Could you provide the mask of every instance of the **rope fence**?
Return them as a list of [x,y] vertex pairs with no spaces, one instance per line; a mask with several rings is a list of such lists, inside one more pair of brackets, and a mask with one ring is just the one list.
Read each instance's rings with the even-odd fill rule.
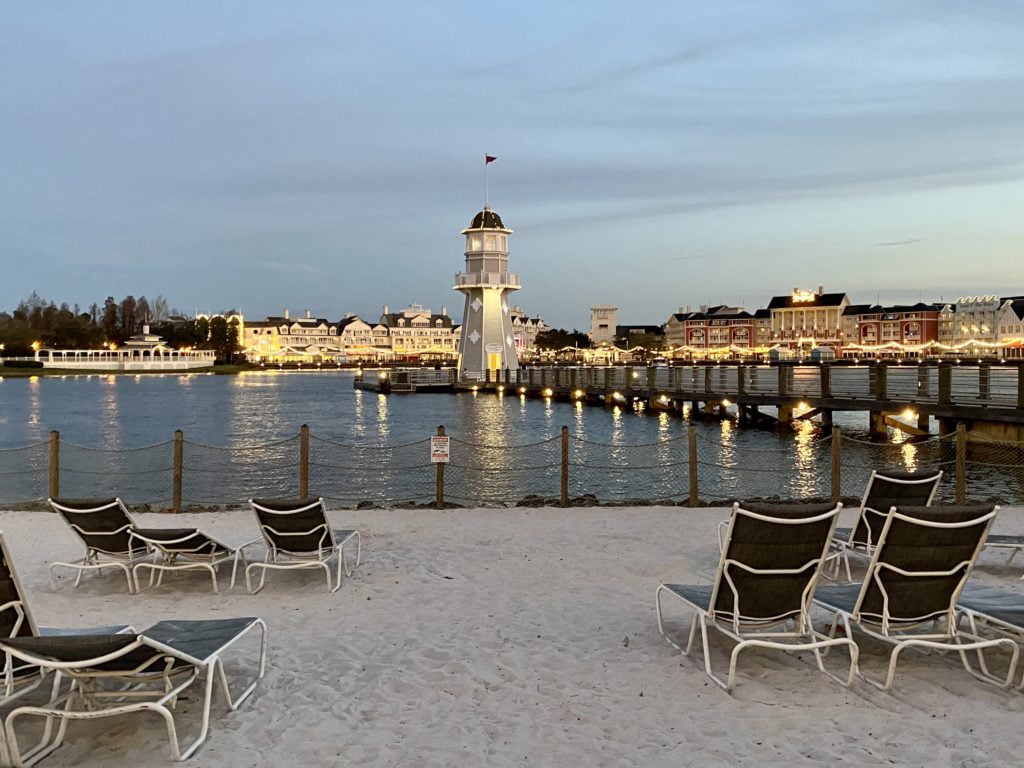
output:
[[871,442],[843,434],[839,426],[815,440],[798,433],[773,448],[748,448],[708,438],[691,425],[685,434],[654,443],[636,444],[594,442],[563,428],[558,436],[522,445],[481,444],[445,435],[444,428],[415,442],[391,445],[349,445],[313,436],[305,425],[295,437],[269,443],[243,441],[226,448],[188,441],[180,430],[168,441],[138,448],[99,449],[63,442],[55,431],[48,442],[0,450],[0,505],[9,508],[33,507],[49,497],[83,498],[119,496],[127,502],[160,510],[216,509],[245,503],[250,498],[321,496],[340,508],[420,507],[646,505],[721,506],[736,500],[858,500],[872,470],[944,471],[937,499],[944,502],[984,501],[1024,505],[1024,443],[969,437],[962,425],[954,434],[900,443]]

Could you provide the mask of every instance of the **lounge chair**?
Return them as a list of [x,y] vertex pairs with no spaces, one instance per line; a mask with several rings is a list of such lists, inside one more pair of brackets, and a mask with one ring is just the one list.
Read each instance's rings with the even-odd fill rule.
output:
[[827,577],[835,579],[838,575],[840,564],[844,565],[848,581],[853,581],[849,558],[851,554],[869,558],[889,509],[893,506],[928,506],[932,503],[943,475],[942,471],[931,473],[916,473],[889,471],[882,473],[872,470],[858,512],[858,520],[853,528],[836,528],[833,537],[833,554],[829,557],[831,571],[826,570]]
[[[874,639],[893,645],[885,678],[879,681],[858,672],[866,681],[883,690],[892,688],[898,658],[903,650],[914,647],[958,652],[966,670],[979,679],[1005,687],[1011,684],[1019,653],[1016,643],[1006,638],[985,640],[976,633],[961,631],[958,620],[957,603],[998,510],[995,505],[892,507],[886,517],[874,545],[866,574],[861,584],[819,586],[813,603],[835,614],[827,637],[835,637],[841,623],[846,637],[851,637],[854,628]],[[971,666],[968,652],[1004,647],[1011,653],[1009,672],[1006,678],[991,676],[984,667],[977,670]]]
[[[116,633],[134,631],[130,626],[114,626],[89,629],[56,629],[37,626],[35,622],[2,533],[0,531],[0,638],[22,638],[27,637],[86,634],[92,632]],[[13,658],[10,654],[4,653],[4,673],[3,684],[0,690],[0,705],[8,705],[22,696],[38,688],[45,678],[47,672],[39,666]],[[7,752],[6,741],[0,734],[0,765],[8,765],[12,762]],[[55,699],[59,694],[61,679],[55,675],[52,685],[50,697]],[[43,732],[42,741],[49,739],[49,730]]]
[[[1009,550],[1010,554],[1005,564],[1009,566],[1020,552],[1024,550],[1024,536],[1020,535],[990,534],[986,540],[985,544],[986,548]],[[1024,581],[1024,573],[1020,578]]]
[[[1024,595],[984,585],[968,583],[959,596],[957,606],[963,619],[966,619],[973,633],[978,634],[987,629],[1012,638],[1019,643],[1024,641]],[[978,651],[978,666],[987,674],[988,668],[983,653]],[[1017,687],[1024,691],[1024,679]]]
[[[349,529],[331,529],[322,497],[291,500],[250,499],[250,504],[256,515],[267,549],[265,562],[250,563],[245,570],[247,588],[250,593],[256,593],[264,587],[267,569],[289,570],[310,568],[325,570],[328,590],[334,594],[342,585],[342,574],[350,576],[361,560],[361,537],[358,531]],[[354,540],[356,545],[355,564],[349,569],[344,549],[346,544]],[[336,578],[332,585],[330,561],[332,557],[337,559]],[[251,577],[253,570],[261,570],[258,586],[254,588]]]
[[[671,645],[689,655],[700,629],[706,674],[728,692],[734,687],[738,655],[745,649],[755,647],[792,651],[808,650],[814,654],[819,670],[848,687],[854,679],[858,652],[856,645],[848,638],[815,638],[808,611],[821,569],[828,551],[830,538],[842,504],[736,504],[724,535],[717,574],[713,585],[660,584],[655,593],[659,631]],[[693,618],[685,648],[666,633],[663,621],[662,595],[678,598],[693,612]],[[735,641],[727,679],[723,680],[712,671],[708,638],[709,626]],[[825,670],[821,650],[833,646],[847,646],[851,659],[849,671],[844,679]]]
[[[16,707],[5,718],[5,733],[10,756],[16,766],[32,765],[61,746],[69,721],[144,712],[157,712],[165,721],[173,760],[184,760],[194,753],[208,736],[214,679],[218,678],[227,708],[235,710],[254,690],[265,671],[266,649],[266,627],[262,620],[250,617],[191,621],[162,621],[138,634],[99,634],[72,636],[21,637],[0,639],[0,647],[14,658],[72,679],[71,692],[52,698],[47,704]],[[239,694],[231,696],[222,655],[255,627],[261,632],[258,671],[253,681]],[[172,710],[181,695],[202,675],[204,681],[200,734],[186,745],[181,744]],[[44,740],[23,754],[19,749],[16,726],[20,718],[33,716],[45,718]]]
[[47,499],[50,506],[61,515],[86,546],[85,557],[73,562],[53,562],[50,567],[52,575],[58,567],[78,570],[75,587],[87,570],[119,569],[126,575],[130,594],[140,590],[138,574],[141,569],[150,569],[149,585],[160,584],[165,571],[205,570],[210,573],[214,592],[219,593],[217,567],[226,562],[232,562],[231,588],[235,582],[239,559],[244,560],[243,548],[254,542],[248,542],[238,547],[232,547],[196,528],[140,528],[135,525],[122,501],[118,498],[77,500],[65,499]]
[[[5,638],[84,634],[95,632],[115,633],[134,630],[128,625],[111,626],[88,629],[57,629],[37,626],[27,601],[2,532],[0,532],[0,638]],[[40,668],[30,664],[18,664],[9,656],[4,657],[4,683],[0,690],[0,703],[7,703],[37,687],[44,677]]]

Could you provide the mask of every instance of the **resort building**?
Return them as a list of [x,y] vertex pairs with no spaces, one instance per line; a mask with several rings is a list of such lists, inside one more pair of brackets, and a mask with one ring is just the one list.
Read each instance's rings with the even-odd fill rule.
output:
[[914,355],[923,357],[934,353],[935,344],[939,341],[939,323],[940,305],[919,303],[912,305],[902,305],[886,307],[875,305],[850,305],[845,308],[842,315],[843,347],[842,354],[846,357],[857,357],[866,355],[900,357]]
[[846,293],[826,293],[820,285],[817,291],[806,291],[795,288],[791,295],[773,297],[768,305],[771,321],[771,346],[807,350],[821,346],[839,347],[842,342],[842,314],[849,303]]
[[[374,338],[374,347],[379,350],[387,348],[397,360],[447,362],[455,359],[458,348],[458,329],[447,312],[447,308],[443,306],[439,315],[419,304],[413,304],[395,313],[391,313],[386,305],[378,323],[371,331]],[[389,344],[378,344],[384,337],[380,334],[381,329],[385,330]]]
[[521,306],[516,305],[510,309],[509,313],[512,320],[513,335],[516,351],[520,359],[527,350],[534,350],[536,346],[536,336],[548,328],[541,317],[529,318]]
[[591,307],[591,327],[589,335],[592,344],[596,346],[601,343],[610,344],[615,344],[617,316],[617,307],[612,305],[596,305]]
[[337,323],[339,343],[345,358],[348,362],[374,362],[391,358],[390,348],[382,348],[375,346],[374,327],[357,316],[350,313]]
[[998,341],[1003,345],[1003,356],[1007,358],[1019,359],[1024,357],[1024,297],[1009,297],[1004,299],[1002,307],[996,319]]
[[672,315],[664,326],[666,343],[677,358],[699,359],[714,356],[726,356],[741,355],[751,352],[756,346],[755,317],[741,307],[711,306],[703,305],[699,312],[693,312],[687,307]]
[[763,308],[755,311],[753,315],[754,321],[755,349],[765,349],[771,346],[772,332],[772,323],[770,310]]
[[339,343],[338,325],[323,318],[314,318],[307,309],[304,317],[291,319],[289,310],[285,309],[282,316],[269,317],[265,320],[246,323],[240,335],[240,343],[243,353],[251,363],[308,363],[312,364],[345,362],[344,352]]

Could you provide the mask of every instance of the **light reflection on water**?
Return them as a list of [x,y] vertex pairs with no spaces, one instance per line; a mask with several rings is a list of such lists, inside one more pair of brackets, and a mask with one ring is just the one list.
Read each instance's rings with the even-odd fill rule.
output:
[[[354,390],[350,373],[338,372],[298,374],[274,370],[234,376],[190,375],[43,377],[5,380],[0,388],[0,411],[4,419],[0,448],[13,448],[45,442],[50,429],[60,430],[62,441],[95,448],[124,449],[169,442],[176,428],[184,430],[187,442],[254,451],[270,442],[295,439],[301,424],[308,424],[314,437],[349,445],[398,445],[425,440],[442,423],[451,436],[468,442],[517,446],[556,440],[556,445],[527,450],[493,452],[499,467],[529,466],[552,461],[562,425],[589,442],[571,441],[572,462],[580,467],[593,466],[572,479],[574,494],[604,487],[611,494],[651,497],[686,488],[687,421],[690,405],[685,403],[683,414],[620,406],[605,408],[552,400],[484,394],[385,396]],[[750,494],[752,488],[764,488],[764,495],[819,494],[828,490],[829,450],[817,422],[799,422],[794,434],[738,427],[734,418],[697,420],[702,498]],[[899,437],[897,448],[844,443],[844,460],[853,465],[876,466],[882,455],[911,469],[930,466],[938,455],[935,449]],[[835,415],[847,435],[865,437],[866,413]],[[852,472],[843,478],[844,493],[859,492],[861,479]]]

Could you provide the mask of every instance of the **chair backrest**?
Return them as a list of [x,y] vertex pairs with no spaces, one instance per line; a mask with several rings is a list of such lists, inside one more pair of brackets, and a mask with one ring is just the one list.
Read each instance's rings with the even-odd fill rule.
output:
[[0,612],[0,638],[19,637],[28,637],[37,635],[37,628],[26,600],[5,540],[0,531],[0,606],[9,606]]
[[994,504],[958,506],[897,506],[890,509],[868,567],[854,611],[854,618],[881,625],[884,632],[945,617],[949,628],[953,626],[956,602],[980,552],[999,508]]
[[881,473],[873,470],[862,498],[860,515],[850,538],[851,545],[872,546],[876,544],[890,508],[894,506],[931,506],[943,474],[942,470],[928,473],[888,471]]
[[256,514],[261,532],[267,544],[277,550],[295,553],[312,553],[335,546],[322,498],[301,498],[297,499],[250,499],[250,504]]
[[801,503],[779,504],[746,504],[742,507],[736,503],[725,534],[719,567],[710,603],[714,618],[731,621],[735,624],[777,623],[789,618],[797,618],[803,628],[811,598],[842,505]]
[[132,541],[130,534],[133,523],[125,507],[119,498],[94,499],[51,499],[47,502],[56,512],[62,516],[72,529],[82,540],[89,549],[113,555],[127,555],[134,551],[145,549],[145,545],[138,541]]

